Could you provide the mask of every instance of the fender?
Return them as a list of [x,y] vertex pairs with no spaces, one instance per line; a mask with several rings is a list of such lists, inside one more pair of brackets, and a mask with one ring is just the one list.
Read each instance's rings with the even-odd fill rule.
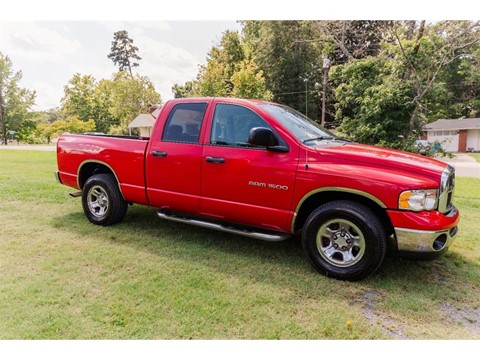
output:
[[291,226],[291,232],[294,233],[295,222],[299,211],[304,202],[310,197],[318,193],[325,192],[338,192],[349,193],[362,196],[376,203],[382,208],[387,209],[386,205],[378,198],[366,192],[355,189],[342,187],[321,187],[323,188],[318,188],[311,191],[304,195],[297,205],[292,219]]
[[100,160],[85,160],[78,166],[77,175],[77,185],[80,190],[83,188],[80,185],[80,173],[84,165],[91,163],[95,164],[99,164],[104,166],[108,168],[111,171],[115,178],[117,182],[119,190],[123,198],[125,199],[121,187],[120,182],[116,173],[110,165]]

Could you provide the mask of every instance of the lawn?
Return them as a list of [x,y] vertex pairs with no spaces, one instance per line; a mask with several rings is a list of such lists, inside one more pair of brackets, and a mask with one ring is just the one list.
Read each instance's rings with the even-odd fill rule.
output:
[[53,172],[56,168],[55,154],[49,152],[0,150],[0,329],[0,339],[480,339],[480,248],[480,179],[457,178],[456,203],[462,213],[461,229],[456,241],[445,256],[432,262],[414,262],[388,256],[378,273],[361,282],[351,283],[329,279],[316,273],[304,258],[300,243],[294,240],[277,243],[269,243],[164,221],[157,218],[153,208],[131,206],[124,222],[112,227],[104,228],[92,225],[84,217],[79,199],[67,196],[71,190],[54,182]]
[[477,162],[480,162],[480,153],[468,153],[468,155],[472,156]]

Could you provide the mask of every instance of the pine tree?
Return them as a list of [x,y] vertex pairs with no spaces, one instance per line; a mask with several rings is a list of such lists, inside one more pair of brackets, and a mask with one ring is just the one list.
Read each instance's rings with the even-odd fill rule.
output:
[[114,40],[112,41],[111,50],[110,54],[107,57],[112,60],[114,64],[119,66],[120,71],[128,70],[130,75],[132,76],[132,68],[140,65],[134,60],[141,60],[141,57],[137,53],[139,48],[133,45],[133,40],[128,36],[128,32],[126,30],[122,30],[114,33]]

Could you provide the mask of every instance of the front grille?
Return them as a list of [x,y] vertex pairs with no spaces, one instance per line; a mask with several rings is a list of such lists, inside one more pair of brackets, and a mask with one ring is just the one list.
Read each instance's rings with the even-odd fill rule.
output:
[[452,166],[448,165],[446,169],[442,173],[440,186],[439,193],[439,203],[438,210],[443,213],[448,213],[452,209],[453,205],[453,199],[455,184],[455,172]]

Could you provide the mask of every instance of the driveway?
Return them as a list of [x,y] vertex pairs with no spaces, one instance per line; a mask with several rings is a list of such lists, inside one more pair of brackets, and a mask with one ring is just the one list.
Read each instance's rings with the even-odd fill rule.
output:
[[455,153],[453,158],[449,159],[450,158],[440,158],[440,160],[449,164],[453,166],[455,169],[456,176],[463,177],[475,177],[480,178],[480,163],[478,162],[472,157],[467,154],[463,153]]
[[0,151],[1,149],[12,150],[27,150],[48,151],[56,151],[56,146],[54,145],[13,145],[11,144],[6,146],[4,145],[0,145]]

